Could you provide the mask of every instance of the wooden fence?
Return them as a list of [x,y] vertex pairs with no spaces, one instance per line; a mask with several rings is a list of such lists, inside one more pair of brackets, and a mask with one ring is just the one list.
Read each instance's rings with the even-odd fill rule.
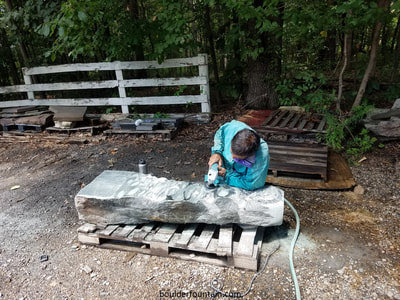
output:
[[[8,107],[31,106],[39,106],[37,105],[52,106],[121,106],[122,113],[129,113],[128,105],[164,105],[177,104],[200,103],[202,112],[210,112],[210,99],[207,54],[201,54],[196,57],[177,59],[169,59],[160,64],[156,61],[141,61],[115,62],[72,64],[27,68],[23,68],[25,84],[23,85],[0,87],[0,94],[19,93],[27,92],[27,100],[12,100],[0,101],[0,108]],[[32,84],[32,76],[39,75],[72,72],[89,72],[92,71],[114,71],[116,80],[73,82],[43,83]],[[175,68],[181,68],[183,67],[198,67],[198,76],[188,77],[159,78],[137,79],[123,79],[123,70],[141,70]],[[136,97],[128,97],[125,88],[136,87],[194,86],[199,86],[199,93],[195,95],[156,96]],[[38,96],[40,92],[51,91],[81,90],[96,89],[111,89],[118,87],[119,97],[99,98],[74,98],[42,99]]]

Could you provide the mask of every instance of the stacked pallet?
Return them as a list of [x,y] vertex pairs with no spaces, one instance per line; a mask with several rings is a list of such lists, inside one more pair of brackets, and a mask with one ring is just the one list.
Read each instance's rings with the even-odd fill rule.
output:
[[111,124],[112,128],[104,132],[109,135],[116,134],[127,134],[149,138],[155,138],[159,139],[163,141],[168,141],[174,138],[183,125],[183,118],[156,118],[152,118],[138,119],[133,119],[127,118],[113,122]]
[[239,119],[248,124],[258,132],[263,139],[267,141],[270,152],[270,164],[269,168],[270,174],[274,177],[296,177],[326,181],[328,181],[328,147],[320,142],[326,132],[328,126],[326,120],[323,116],[304,112],[300,110],[292,109],[280,109],[273,111],[253,111]]
[[41,107],[33,106],[27,107],[20,107],[3,109],[1,113],[0,125],[2,125],[3,131],[10,131],[17,130],[21,132],[27,131],[40,132],[48,125],[52,123],[53,114],[49,111]]

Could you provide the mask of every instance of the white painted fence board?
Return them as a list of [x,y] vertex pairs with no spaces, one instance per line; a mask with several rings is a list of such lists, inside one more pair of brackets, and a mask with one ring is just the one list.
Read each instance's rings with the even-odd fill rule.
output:
[[188,77],[166,78],[162,78],[142,79],[138,79],[124,80],[120,82],[120,86],[125,87],[143,87],[158,86],[156,87],[165,86],[169,86],[192,85],[203,85],[207,84],[207,77],[203,76],[199,76],[195,77]]
[[[112,88],[119,87],[123,88],[126,87],[139,87],[162,86],[198,85],[205,85],[207,82],[207,78],[203,76],[189,77],[167,78],[141,79],[123,80],[92,81],[74,82],[52,83],[31,84],[27,85],[20,85],[0,87],[0,93],[15,93],[24,92],[47,91],[69,90],[92,89]],[[124,97],[121,93],[120,97]]]
[[53,66],[38,67],[28,68],[24,68],[24,74],[29,75],[34,75],[58,73],[72,72],[89,71],[111,71],[125,69],[129,70],[150,69],[175,68],[195,66],[206,64],[206,60],[204,55],[200,55],[196,57],[176,59],[170,59],[166,60],[160,64],[156,61],[137,61],[119,62],[121,61],[98,63],[86,63],[68,64]]
[[0,107],[8,107],[31,106],[41,105],[46,106],[50,105],[55,106],[110,106],[133,105],[163,105],[176,104],[199,103],[203,103],[207,101],[207,98],[203,95],[187,95],[183,96],[168,96],[146,97],[137,97],[115,98],[79,98],[73,99],[69,98],[63,99],[42,99],[24,100],[0,101]]
[[23,92],[46,91],[71,90],[92,89],[113,88],[118,87],[118,80],[109,80],[107,81],[98,81],[76,82],[50,83],[33,84],[25,85],[18,85],[12,86],[0,87],[0,93],[12,93]]

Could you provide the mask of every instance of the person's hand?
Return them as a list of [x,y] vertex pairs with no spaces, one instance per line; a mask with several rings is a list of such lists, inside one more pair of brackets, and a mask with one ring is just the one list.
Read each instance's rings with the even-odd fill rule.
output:
[[225,178],[226,173],[226,169],[222,167],[218,167],[218,175],[224,178]]
[[222,161],[223,163],[222,156],[220,154],[216,153],[212,154],[210,158],[208,164],[210,169],[211,167],[214,163],[217,163],[218,164],[218,168],[221,168],[222,166]]

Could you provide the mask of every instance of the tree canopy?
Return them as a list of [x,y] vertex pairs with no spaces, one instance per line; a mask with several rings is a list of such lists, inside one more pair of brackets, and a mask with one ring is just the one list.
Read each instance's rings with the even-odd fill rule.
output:
[[346,111],[367,101],[372,90],[383,92],[383,98],[392,99],[400,95],[399,75],[400,39],[399,21],[400,9],[399,1],[379,0],[298,1],[290,0],[202,0],[198,1],[186,0],[123,0],[53,0],[0,0],[0,41],[1,45],[0,68],[0,85],[19,84],[21,80],[20,68],[24,66],[34,66],[78,62],[92,62],[122,60],[143,60],[185,57],[205,53],[209,55],[211,78],[215,100],[230,101],[241,98],[249,108],[274,108],[281,104],[301,105],[311,109],[327,108],[336,105],[337,109]]

